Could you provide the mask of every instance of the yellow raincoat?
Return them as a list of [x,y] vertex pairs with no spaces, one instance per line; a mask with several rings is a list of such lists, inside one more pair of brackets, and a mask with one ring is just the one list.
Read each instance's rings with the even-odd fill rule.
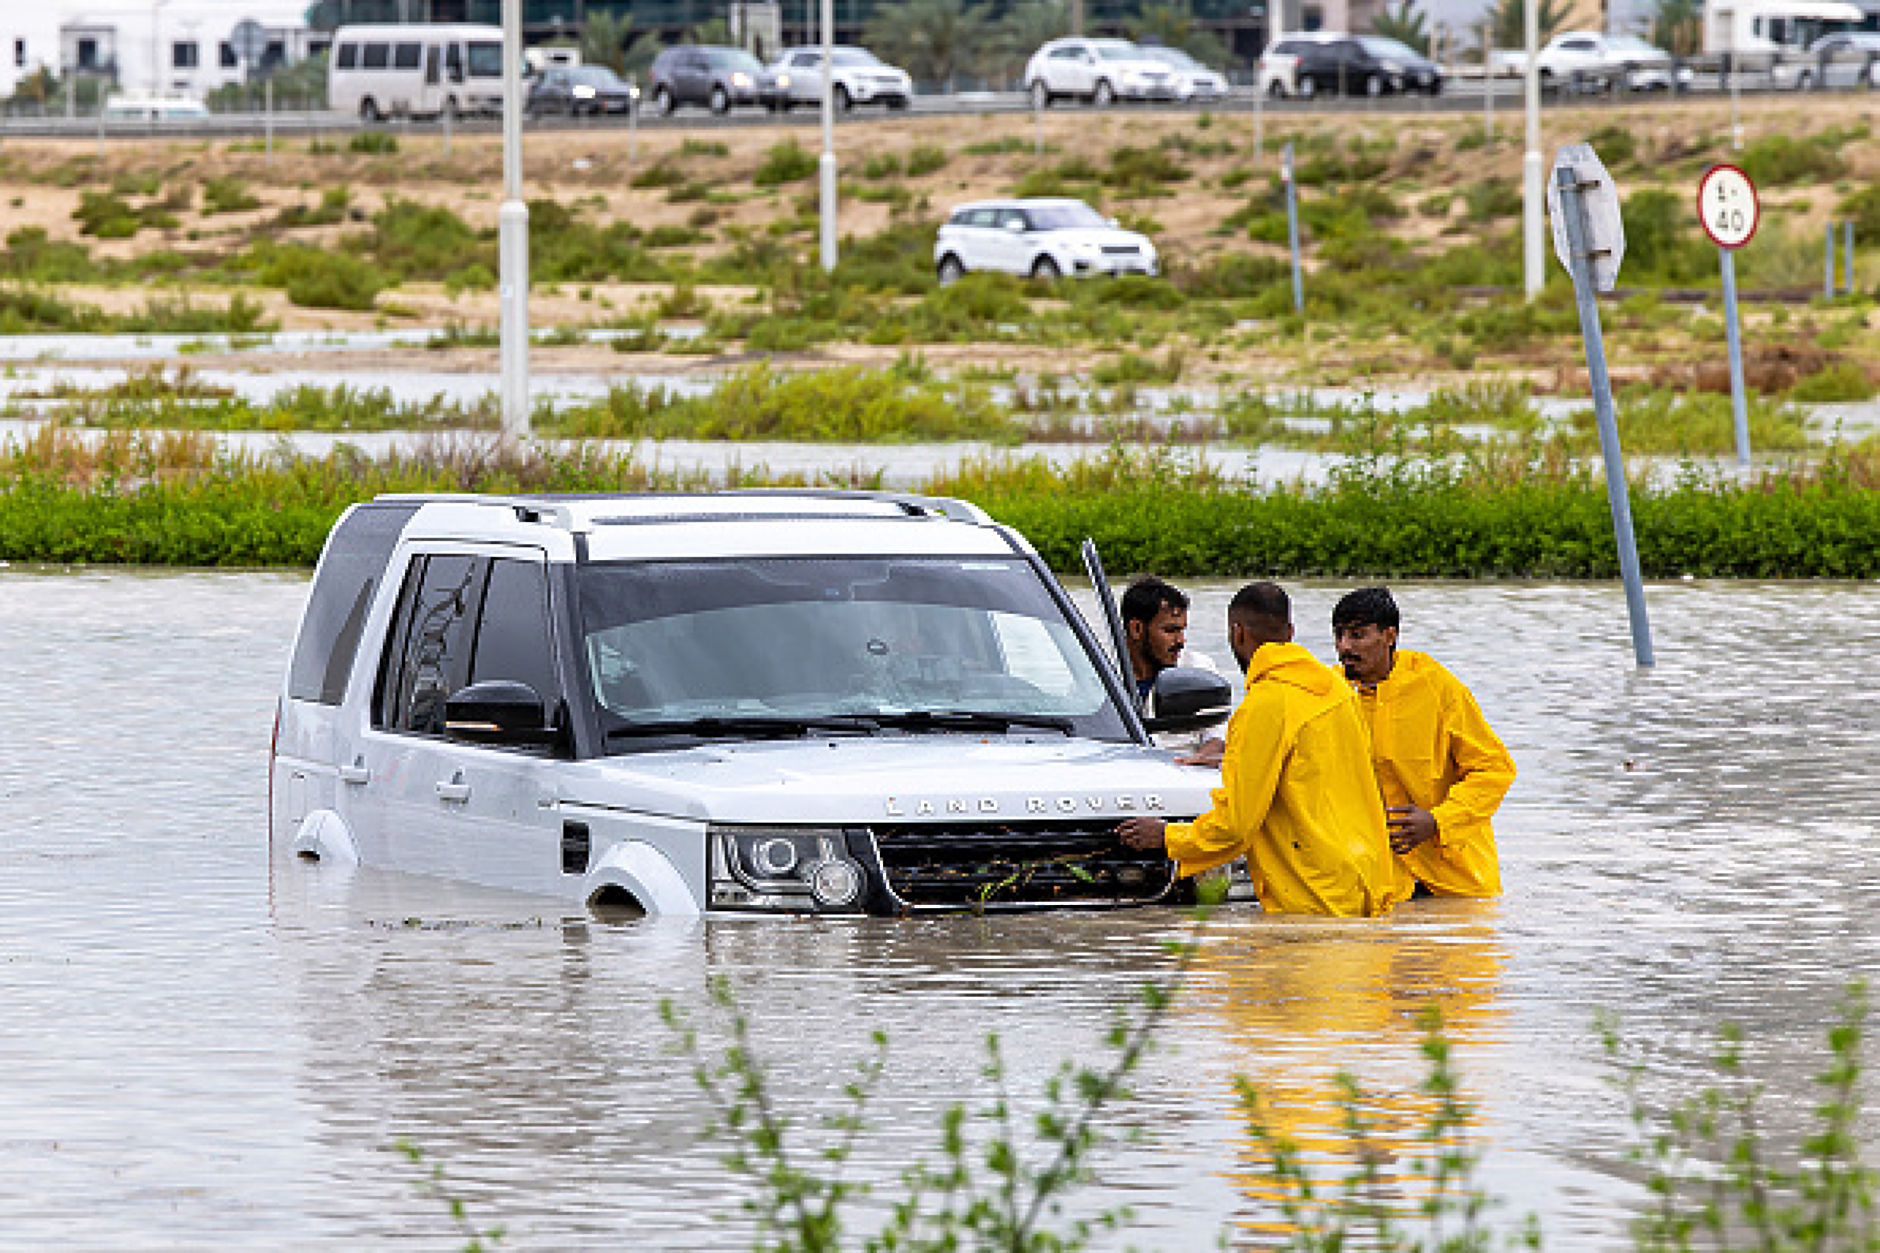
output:
[[1438,895],[1492,896],[1501,894],[1497,849],[1490,821],[1517,773],[1510,754],[1487,723],[1470,691],[1438,662],[1422,652],[1397,650],[1390,675],[1373,689],[1358,689],[1358,698],[1371,734],[1377,781],[1387,807],[1414,805],[1435,816],[1439,834],[1398,859],[1407,871]]
[[1268,911],[1347,916],[1381,916],[1409,892],[1389,849],[1383,810],[1370,767],[1369,743],[1355,697],[1340,673],[1321,664],[1300,644],[1266,644],[1257,649],[1248,670],[1245,696],[1229,722],[1222,772],[1224,786],[1214,791],[1212,808],[1192,823],[1171,823],[1166,829],[1167,848],[1183,875],[1199,873],[1244,855],[1259,898]]

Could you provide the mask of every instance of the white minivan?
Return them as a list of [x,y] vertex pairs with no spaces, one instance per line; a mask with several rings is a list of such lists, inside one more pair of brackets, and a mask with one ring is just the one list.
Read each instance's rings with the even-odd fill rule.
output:
[[[907,915],[935,911],[1118,907],[1170,900],[1181,888],[1165,855],[1124,846],[1116,827],[1133,814],[1188,819],[1207,808],[1215,771],[1176,765],[1148,733],[1210,725],[1227,717],[1230,686],[1213,673],[1173,667],[1157,677],[1149,720],[1064,589],[1021,535],[957,499],[802,490],[699,495],[393,496],[353,506],[334,527],[318,565],[279,700],[269,784],[271,841],[284,862],[378,866],[546,896],[605,912],[692,915],[727,912]],[[1112,648],[1122,653],[1120,617],[1107,613]]]
[[502,32],[499,27],[483,25],[353,25],[336,29],[328,61],[328,108],[374,123],[391,116],[428,117],[500,113],[502,106]]

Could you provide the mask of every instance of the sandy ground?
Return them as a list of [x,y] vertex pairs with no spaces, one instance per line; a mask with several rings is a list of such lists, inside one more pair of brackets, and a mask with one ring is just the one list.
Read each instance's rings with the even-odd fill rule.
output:
[[[7,137],[0,149],[0,190],[8,233],[33,226],[104,256],[127,257],[159,250],[208,255],[236,253],[263,236],[330,246],[395,197],[446,206],[476,227],[495,226],[501,179],[500,138],[483,134],[452,137],[423,128],[401,134],[396,155],[347,152],[345,135],[280,137],[271,155],[256,144],[193,140],[59,140]],[[1081,155],[1102,167],[1120,147],[1160,148],[1193,172],[1160,196],[1106,200],[1105,209],[1151,228],[1169,267],[1204,266],[1227,253],[1272,251],[1221,224],[1277,169],[1273,155],[1252,153],[1256,118],[1250,113],[1203,115],[1057,109],[1042,115],[856,117],[837,127],[837,151],[846,180],[864,181],[869,164],[928,145],[948,154],[938,171],[902,181],[914,199],[902,212],[935,221],[955,202],[1008,192],[1024,171]],[[593,220],[700,228],[709,239],[691,252],[708,253],[737,231],[760,232],[814,208],[814,180],[761,189],[750,177],[774,145],[792,140],[812,152],[821,145],[817,120],[803,115],[784,126],[681,125],[631,131],[620,123],[529,135],[525,143],[525,195],[569,204]],[[1488,177],[1520,182],[1519,117],[1500,115],[1502,141],[1484,151],[1480,114],[1436,113],[1411,102],[1398,109],[1335,115],[1266,115],[1257,122],[1269,146],[1331,130],[1346,147],[1381,151],[1387,166],[1377,182],[1411,207]],[[1611,126],[1630,132],[1640,155],[1629,178],[1663,175],[1681,189],[1687,167],[1730,154],[1727,101],[1646,99],[1547,112],[1547,150]],[[1876,107],[1863,95],[1747,98],[1742,105],[1746,138],[1843,127],[1852,171],[1843,185],[1769,194],[1766,202],[1803,225],[1825,221],[1844,189],[1880,175],[1880,147],[1864,136]],[[383,292],[375,311],[355,313],[295,307],[278,291],[243,288],[283,330],[495,327],[497,293],[413,283]],[[537,329],[617,320],[668,295],[664,285],[600,283],[533,289],[529,312]],[[175,227],[143,230],[127,241],[83,237],[74,215],[83,194],[116,184],[178,200]],[[537,347],[531,355],[535,371],[689,373],[753,359],[744,355],[621,354],[604,345]],[[493,371],[495,348],[383,349],[320,355],[335,371],[394,372],[421,354],[424,370]],[[1008,345],[927,345],[917,351],[933,365],[1004,365],[1035,373],[1073,367],[1060,351]],[[1231,361],[1191,352],[1185,378],[1314,368],[1311,342],[1284,358],[1237,347]],[[337,225],[281,231],[273,222],[289,206],[311,206],[335,186],[350,192],[350,218]],[[1467,236],[1459,195],[1447,213],[1419,208],[1399,231],[1411,240]],[[160,286],[63,288],[67,297],[122,312],[170,290]],[[848,343],[790,357],[801,364],[886,363],[907,350]],[[878,233],[898,210],[850,195],[842,206],[842,231],[854,237]],[[251,211],[207,214],[201,189],[215,179],[234,180],[261,202]],[[632,187],[634,179],[661,163],[710,190],[709,200],[674,200],[665,187]],[[290,365],[285,358],[196,354],[192,363],[266,370]],[[720,306],[752,298],[750,288],[701,290]],[[221,304],[232,289],[199,287],[188,297]],[[1450,382],[1448,375],[1426,374],[1397,380],[1411,386]],[[816,244],[800,232],[786,237],[805,253]],[[1322,366],[1336,375],[1338,350],[1326,348]],[[1004,151],[967,152],[990,142]]]

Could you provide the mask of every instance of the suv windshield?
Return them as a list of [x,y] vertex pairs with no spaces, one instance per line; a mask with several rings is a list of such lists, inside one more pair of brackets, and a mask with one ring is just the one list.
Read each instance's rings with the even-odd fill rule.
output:
[[578,570],[582,641],[592,694],[611,752],[651,747],[643,735],[746,735],[758,726],[877,734],[932,730],[1060,732],[1123,741],[1129,733],[1081,640],[1032,567],[1020,558],[777,558],[592,564]]
[[1108,220],[1084,203],[1054,204],[1028,207],[1028,212],[1033,230],[1108,228],[1111,224]]

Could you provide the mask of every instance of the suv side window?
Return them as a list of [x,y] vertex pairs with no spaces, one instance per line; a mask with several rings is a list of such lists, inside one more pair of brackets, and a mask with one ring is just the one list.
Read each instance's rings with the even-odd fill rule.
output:
[[477,603],[477,562],[469,556],[440,555],[413,559],[401,595],[374,713],[375,727],[431,735],[442,734],[445,698],[467,682],[470,642],[471,607]]
[[469,678],[472,683],[493,679],[507,679],[527,683],[552,709],[560,695],[550,636],[545,566],[540,562],[499,558],[490,560]]
[[310,593],[290,669],[289,694],[293,699],[340,705],[352,670],[367,612],[404,526],[417,505],[371,503],[354,508],[336,528]]

